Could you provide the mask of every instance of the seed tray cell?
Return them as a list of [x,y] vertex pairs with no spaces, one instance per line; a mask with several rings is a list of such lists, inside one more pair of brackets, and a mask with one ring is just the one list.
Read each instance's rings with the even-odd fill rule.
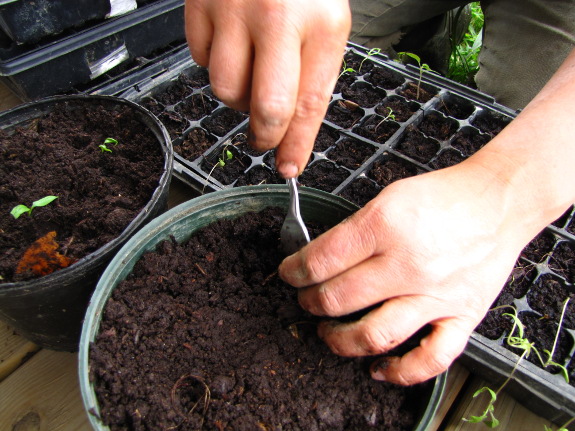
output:
[[[383,54],[370,55],[365,48],[350,43],[345,56],[345,67],[354,69],[341,73],[307,167],[299,179],[303,185],[322,189],[345,197],[362,207],[388,185],[397,180],[447,167],[465,160],[489,142],[516,116],[517,112],[498,104],[489,96],[426,71],[420,76],[419,69],[392,61]],[[196,103],[206,103],[214,108],[202,112],[203,117],[189,121],[185,129],[173,132],[177,175],[191,186],[205,192],[244,185],[283,182],[274,169],[274,150],[257,153],[247,145],[248,115],[228,109],[211,94],[206,72],[189,58],[164,73],[126,89],[123,95],[153,109],[162,106],[159,116],[177,112],[175,107],[197,94]],[[494,306],[514,306],[529,328],[528,332],[545,359],[544,349],[551,350],[553,341],[541,338],[558,332],[561,304],[575,293],[575,211],[573,207],[526,246]],[[505,389],[528,408],[554,422],[561,423],[575,415],[575,387],[564,380],[557,366],[542,367],[535,354],[519,362],[518,351],[506,343],[513,322],[503,314],[513,310],[508,307],[490,311],[471,337],[461,359],[469,368],[497,385],[511,377]],[[565,315],[553,361],[566,367],[573,381],[575,377],[575,304],[570,304]],[[203,151],[188,155],[178,151],[191,134],[194,130],[192,142]],[[217,119],[230,116],[234,119],[222,130]],[[237,170],[229,177],[222,176],[235,165]],[[362,96],[361,90],[370,92],[367,98]],[[226,149],[233,154],[226,160]]]

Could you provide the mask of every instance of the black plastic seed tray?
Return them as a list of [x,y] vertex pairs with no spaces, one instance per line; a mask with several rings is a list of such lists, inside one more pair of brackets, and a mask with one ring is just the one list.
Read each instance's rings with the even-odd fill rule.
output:
[[47,36],[57,34],[69,28],[80,26],[88,21],[100,19],[104,19],[112,10],[111,0],[0,0],[0,27],[9,37],[13,41],[18,44],[33,43]]
[[32,100],[51,95],[65,93],[75,86],[87,84],[116,67],[139,57],[146,56],[156,50],[177,42],[185,41],[183,5],[183,0],[158,0],[119,17],[109,19],[102,23],[60,38],[53,38],[48,42],[32,46],[11,44],[7,47],[0,47],[0,79],[18,96],[24,100]]
[[[352,67],[356,72],[343,74],[338,81],[307,168],[299,179],[302,184],[342,196],[362,206],[393,181],[446,167],[460,162],[475,153],[495,136],[516,116],[517,112],[495,103],[491,97],[425,71],[421,80],[418,68],[397,63],[380,54],[370,55],[366,49],[350,43],[345,55],[346,67]],[[274,171],[274,152],[256,153],[247,144],[248,115],[229,109],[212,94],[206,70],[196,65],[188,56],[164,72],[125,86],[122,96],[140,103],[156,114],[166,126],[172,138],[176,157],[176,176],[201,193],[243,185],[284,182]],[[560,304],[574,293],[575,211],[572,207],[562,218],[547,228],[526,247],[495,305],[513,305],[526,325],[526,333],[546,360],[545,350],[551,350],[560,319]],[[557,367],[542,367],[534,353],[519,362],[518,352],[506,344],[512,320],[502,314],[513,310],[506,308],[490,312],[473,334],[461,359],[469,368],[491,380],[494,388],[511,376],[506,389],[529,409],[557,423],[575,416],[575,388],[562,378]],[[566,367],[575,381],[575,305],[570,305],[562,322],[558,346],[552,360]],[[502,330],[496,331],[496,324],[502,324]]]

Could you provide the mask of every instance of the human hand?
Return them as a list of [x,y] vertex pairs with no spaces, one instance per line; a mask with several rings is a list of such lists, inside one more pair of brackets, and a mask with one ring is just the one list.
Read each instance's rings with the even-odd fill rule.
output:
[[342,61],[344,51],[351,25],[351,17],[348,0],[291,0],[286,2],[274,0],[186,0],[186,33],[192,56],[199,65],[209,67],[211,85],[214,92],[223,102],[234,109],[250,111],[249,144],[262,151],[277,147],[276,164],[279,173],[286,178],[295,177],[305,168],[312,150],[314,141],[326,112]]
[[299,301],[303,308],[316,315],[338,317],[384,302],[355,322],[342,324],[332,319],[321,323],[317,332],[335,354],[350,357],[382,354],[399,345],[429,322],[433,329],[416,348],[401,357],[387,357],[371,368],[373,378],[406,385],[424,381],[444,371],[463,350],[470,334],[482,319],[503,286],[523,247],[535,233],[521,226],[517,214],[510,215],[508,188],[479,165],[464,162],[454,167],[402,180],[387,187],[373,200],[351,217],[313,241],[297,253],[286,258],[279,268],[281,278],[299,289]]

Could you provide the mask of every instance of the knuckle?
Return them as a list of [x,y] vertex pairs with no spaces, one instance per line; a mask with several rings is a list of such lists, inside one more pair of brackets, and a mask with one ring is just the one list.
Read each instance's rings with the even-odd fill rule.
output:
[[212,90],[215,95],[224,103],[228,105],[233,105],[243,99],[244,95],[244,91],[238,86],[230,85],[230,80],[222,77],[216,74],[210,74],[210,81]]
[[368,356],[369,355],[375,355],[383,353],[394,347],[398,344],[397,338],[380,326],[366,325],[360,332],[360,338],[361,336],[360,344]]
[[326,315],[331,316],[335,316],[339,315],[342,308],[341,303],[336,294],[330,289],[322,288],[318,289],[317,298],[318,303],[321,309]]
[[269,128],[283,127],[289,120],[291,116],[292,107],[292,103],[287,95],[276,95],[267,97],[265,101],[259,101],[253,100],[251,112],[258,117],[264,127]]

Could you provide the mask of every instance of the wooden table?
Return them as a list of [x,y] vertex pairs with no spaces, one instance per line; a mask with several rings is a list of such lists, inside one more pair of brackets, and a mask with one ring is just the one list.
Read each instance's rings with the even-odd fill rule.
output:
[[[17,334],[6,324],[0,321],[0,431],[60,431],[91,430],[90,425],[82,403],[77,374],[77,354],[41,349]],[[435,419],[429,431],[475,431],[487,429],[483,424],[471,424],[462,420],[462,418],[480,414],[485,406],[486,398],[473,399],[473,392],[486,384],[482,379],[469,373],[463,366],[456,362],[449,369],[447,387]],[[501,393],[496,404],[496,415],[500,422],[499,431],[543,431],[545,425],[552,426],[548,421],[530,412],[505,393]],[[8,109],[22,102],[0,83],[0,111]],[[188,198],[185,188],[176,181],[170,191],[170,203],[176,204]]]

